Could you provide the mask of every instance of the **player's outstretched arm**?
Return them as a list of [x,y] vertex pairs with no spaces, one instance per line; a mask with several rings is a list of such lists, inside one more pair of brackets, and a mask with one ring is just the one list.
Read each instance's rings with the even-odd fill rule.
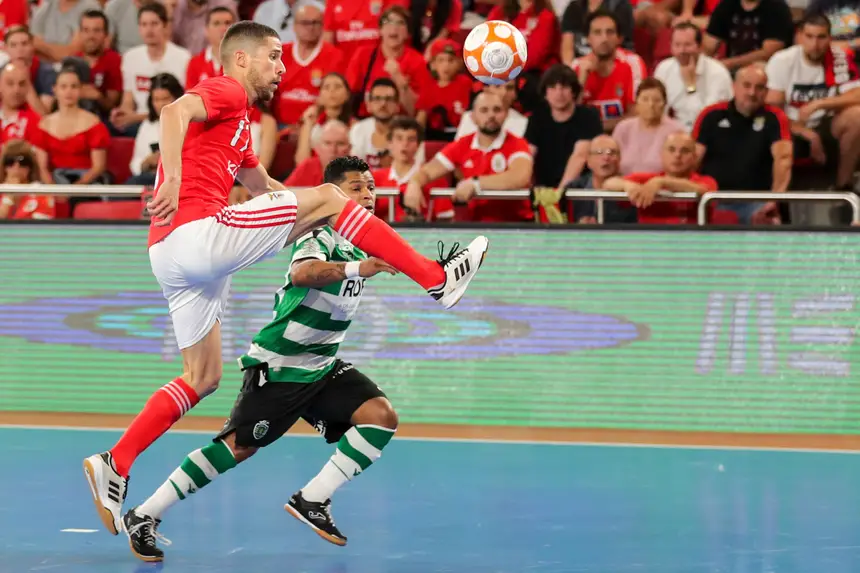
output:
[[322,261],[315,259],[306,259],[293,262],[290,272],[290,281],[294,286],[302,288],[319,288],[351,278],[361,277],[366,278],[372,277],[381,272],[385,272],[392,275],[398,274],[396,269],[380,259],[372,257],[361,262],[339,263]]
[[249,192],[253,196],[277,190],[283,190],[287,188],[280,182],[270,177],[265,168],[260,163],[252,168],[243,168],[238,171],[237,177],[242,184]]

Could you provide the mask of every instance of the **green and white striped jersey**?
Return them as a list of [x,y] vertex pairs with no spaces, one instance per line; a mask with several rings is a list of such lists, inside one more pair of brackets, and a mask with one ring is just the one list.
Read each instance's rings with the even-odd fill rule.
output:
[[[273,319],[255,336],[247,353],[238,359],[243,369],[256,364],[267,363],[269,367],[269,382],[281,382],[312,383],[324,377],[334,366],[335,356],[349,326],[358,309],[365,282],[364,278],[346,279],[319,289],[293,286],[288,271],[285,286],[278,290],[275,296]],[[297,261],[311,258],[333,262],[348,262],[366,260],[367,255],[344,239],[329,227],[323,227],[301,238],[294,245],[290,265]]]

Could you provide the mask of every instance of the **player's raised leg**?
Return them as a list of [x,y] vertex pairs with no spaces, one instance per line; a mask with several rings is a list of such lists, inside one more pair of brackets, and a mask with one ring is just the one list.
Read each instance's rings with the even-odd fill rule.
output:
[[[458,250],[459,243],[445,255],[440,244],[439,262],[427,258],[419,253],[383,220],[376,217],[344,194],[336,185],[327,184],[316,188],[295,191],[298,207],[295,225],[288,241],[293,241],[320,225],[328,224],[350,243],[371,255],[382,259],[415,281],[446,308],[454,306],[460,299],[481,265],[489,246],[488,238],[481,236],[477,237],[464,250]],[[357,165],[350,169],[360,171],[361,166]],[[333,179],[326,175],[325,180],[329,181]]]
[[398,423],[398,417],[393,407],[382,391],[370,380],[350,365],[339,369],[317,398],[305,418],[319,429],[330,443],[337,442],[336,450],[318,474],[290,498],[284,508],[297,519],[308,525],[322,538],[336,545],[345,545],[348,539],[337,527],[331,514],[331,498],[338,489],[359,475],[380,458],[382,451],[394,436]]

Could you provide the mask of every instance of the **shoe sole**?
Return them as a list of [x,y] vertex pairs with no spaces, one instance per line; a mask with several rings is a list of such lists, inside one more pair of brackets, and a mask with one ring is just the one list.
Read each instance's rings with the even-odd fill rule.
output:
[[308,526],[321,537],[327,541],[338,546],[346,546],[347,541],[333,536],[322,530],[317,527],[305,518],[287,503],[283,508],[295,518]]
[[118,535],[119,532],[115,524],[114,518],[110,511],[105,508],[98,495],[98,490],[95,475],[95,470],[88,458],[83,461],[84,472],[91,491],[95,507],[98,515],[105,527],[107,531],[113,535]]
[[133,546],[130,537],[128,541],[129,542],[129,546],[131,550],[132,554],[140,560],[148,563],[161,562],[163,561],[163,557],[150,557],[144,556],[140,554],[135,550]]
[[471,282],[477,274],[477,272],[481,267],[485,259],[490,247],[489,239],[487,239],[487,245],[482,254],[480,260],[478,264],[478,268],[465,282],[462,286],[462,289],[460,295],[450,306],[446,307],[446,309],[450,309],[457,305],[463,297]]

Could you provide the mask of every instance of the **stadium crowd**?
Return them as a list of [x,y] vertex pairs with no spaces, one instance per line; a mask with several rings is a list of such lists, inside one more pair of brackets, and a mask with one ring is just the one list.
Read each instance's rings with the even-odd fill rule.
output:
[[[40,0],[4,0],[0,5],[0,105],[3,183],[153,185],[159,157],[159,111],[197,83],[222,71],[217,48],[226,29],[240,17],[265,23],[280,31],[286,72],[273,102],[257,105],[250,116],[254,150],[272,174],[291,186],[319,185],[327,162],[349,153],[364,158],[373,167],[377,187],[400,188],[394,207],[396,220],[510,222],[544,220],[595,223],[596,211],[593,200],[564,201],[563,189],[600,189],[625,192],[628,201],[606,203],[603,222],[692,223],[697,219],[695,202],[655,201],[658,192],[832,190],[853,191],[860,148],[860,95],[855,52],[860,34],[860,0],[811,0],[811,5],[790,7],[784,0],[539,0],[274,0],[239,2],[232,0]],[[520,78],[500,87],[474,83],[462,64],[462,44],[471,27],[485,19],[508,20],[525,34],[530,58]],[[0,218],[141,218],[143,202],[43,195],[0,195]],[[714,222],[754,224],[804,221],[810,210],[763,202],[720,203],[710,216]],[[531,199],[506,200],[481,198],[477,192],[533,189]],[[833,223],[847,222],[844,209],[824,215]],[[430,189],[455,187],[451,197],[430,196]],[[237,185],[231,201],[244,201],[246,192]],[[389,211],[387,197],[377,204],[381,217]]]

